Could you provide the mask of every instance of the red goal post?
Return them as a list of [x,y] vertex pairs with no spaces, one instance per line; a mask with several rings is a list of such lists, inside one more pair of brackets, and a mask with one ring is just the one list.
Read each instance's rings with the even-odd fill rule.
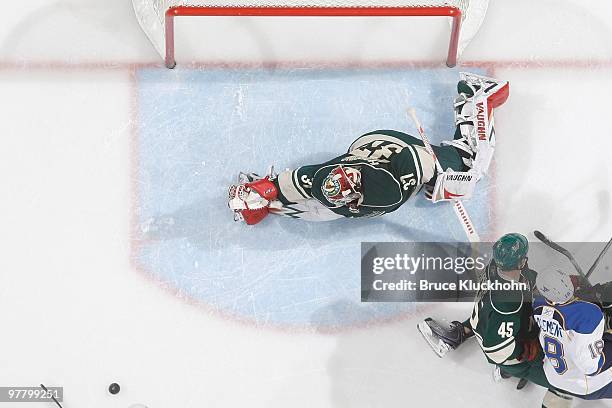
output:
[[347,17],[353,16],[360,17],[426,16],[449,17],[451,22],[451,31],[446,64],[450,67],[455,66],[459,55],[479,29],[487,10],[489,0],[314,0],[294,0],[275,2],[268,0],[253,1],[246,5],[244,0],[188,0],[132,0],[137,19],[145,33],[164,60],[167,67],[172,69],[176,64],[174,53],[175,47],[174,24],[175,17],[184,16],[252,16]]

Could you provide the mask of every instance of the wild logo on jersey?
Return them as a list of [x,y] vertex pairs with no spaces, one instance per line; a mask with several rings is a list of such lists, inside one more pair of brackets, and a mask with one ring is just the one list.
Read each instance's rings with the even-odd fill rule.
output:
[[336,179],[333,178],[331,174],[327,177],[324,182],[323,189],[324,193],[328,196],[334,196],[338,195],[341,191],[341,189],[340,182]]

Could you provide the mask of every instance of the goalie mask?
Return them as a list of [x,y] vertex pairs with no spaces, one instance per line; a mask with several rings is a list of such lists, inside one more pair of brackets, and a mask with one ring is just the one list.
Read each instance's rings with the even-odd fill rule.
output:
[[347,167],[339,165],[331,171],[323,181],[321,188],[324,198],[334,205],[341,206],[358,203],[362,200],[361,187],[361,174],[358,169],[351,167]]

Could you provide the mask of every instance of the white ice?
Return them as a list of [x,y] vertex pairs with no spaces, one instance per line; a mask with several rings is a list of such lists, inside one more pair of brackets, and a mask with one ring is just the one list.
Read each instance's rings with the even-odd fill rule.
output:
[[[151,408],[188,407],[396,407],[461,405],[483,407],[539,406],[544,391],[534,386],[522,392],[514,391],[514,380],[493,385],[489,366],[473,341],[442,361],[433,356],[414,328],[417,321],[429,315],[459,320],[469,312],[469,305],[427,305],[402,319],[374,326],[328,333],[263,329],[223,318],[172,293],[136,270],[130,261],[131,167],[133,117],[132,76],[136,65],[159,62],[158,57],[138,27],[128,0],[34,0],[8,6],[0,16],[0,139],[0,226],[0,307],[4,327],[0,339],[0,386],[45,384],[65,387],[65,408],[126,408],[139,402]],[[611,237],[612,143],[609,121],[612,86],[612,3],[606,0],[493,0],[481,31],[463,55],[463,62],[479,62],[495,68],[495,75],[511,81],[511,98],[497,114],[496,201],[497,232],[543,230],[559,241],[603,241]],[[341,20],[193,19],[178,22],[177,60],[184,62],[290,62],[296,64],[436,61],[444,59],[448,26],[444,20],[413,21],[374,19]],[[112,397],[106,390],[111,381],[122,384],[122,392]],[[611,407],[611,402],[576,402],[579,407]],[[601,269],[595,280],[610,280],[609,271]],[[45,406],[40,404],[20,404],[16,407]]]

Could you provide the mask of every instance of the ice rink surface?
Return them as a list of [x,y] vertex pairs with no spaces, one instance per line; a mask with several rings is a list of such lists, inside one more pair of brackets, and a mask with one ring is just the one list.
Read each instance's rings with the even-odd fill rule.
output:
[[[327,161],[346,151],[356,136],[378,129],[398,129],[417,134],[406,114],[406,106],[416,106],[429,128],[433,142],[452,139],[454,130],[452,113],[437,106],[451,106],[458,72],[450,69],[394,70],[385,69],[361,70],[286,69],[280,70],[226,69],[180,71],[169,81],[165,71],[146,69],[138,74],[138,131],[135,166],[138,170],[136,217],[142,235],[134,237],[143,241],[135,255],[144,269],[181,290],[188,296],[231,314],[264,324],[329,329],[388,318],[412,306],[397,304],[354,304],[360,296],[360,279],[354,274],[360,267],[361,241],[378,242],[415,240],[436,241],[462,241],[465,235],[450,205],[432,206],[422,197],[408,203],[403,209],[380,219],[346,220],[330,223],[308,223],[273,217],[254,229],[231,223],[226,205],[227,189],[248,162],[248,171],[265,172],[270,163],[276,164],[278,170]],[[489,208],[491,192],[486,179],[473,200],[466,204],[479,231],[486,233],[492,224]],[[348,306],[342,316],[330,316],[325,310],[341,301]]]
[[[2,91],[0,167],[2,239],[0,302],[5,327],[0,342],[0,386],[45,384],[65,387],[65,407],[126,408],[139,402],[149,407],[442,407],[453,403],[481,407],[539,406],[544,391],[534,386],[517,393],[513,380],[494,385],[489,367],[474,341],[441,361],[432,354],[413,327],[426,316],[464,319],[471,305],[364,305],[359,303],[358,245],[365,240],[459,240],[462,232],[448,208],[432,206],[420,198],[385,218],[314,225],[273,218],[252,229],[233,223],[224,202],[225,189],[239,169],[263,172],[270,163],[281,169],[338,156],[361,133],[384,127],[415,133],[404,112],[408,104],[415,106],[433,140],[439,142],[452,132],[450,106],[459,69],[483,72],[511,81],[510,99],[496,114],[498,141],[493,174],[468,206],[482,236],[493,238],[502,232],[541,229],[559,241],[603,241],[611,235],[612,166],[610,162],[609,97],[612,92],[612,4],[606,1],[492,1],[483,28],[462,57],[463,66],[451,70],[442,66],[449,27],[443,19],[413,22],[395,19],[318,20],[298,19],[186,19],[177,23],[177,70],[167,71],[138,27],[129,1],[37,1],[7,10],[0,19],[0,85]],[[576,407],[612,407],[610,402],[575,402]],[[120,383],[123,391],[112,397],[106,390],[111,381]],[[602,268],[593,280],[611,280]]]

